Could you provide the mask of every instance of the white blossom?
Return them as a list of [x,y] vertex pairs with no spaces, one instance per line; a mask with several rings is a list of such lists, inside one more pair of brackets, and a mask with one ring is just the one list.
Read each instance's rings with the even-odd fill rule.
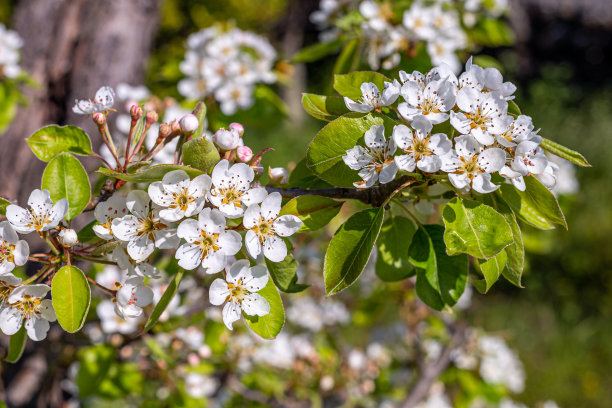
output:
[[384,125],[374,125],[364,134],[366,148],[358,145],[347,151],[346,155],[342,157],[343,161],[353,170],[359,170],[359,175],[364,181],[353,183],[357,187],[369,187],[373,185],[378,181],[383,184],[387,183],[393,180],[398,170],[397,165],[392,156],[397,148],[392,137],[387,144],[384,134]]
[[200,212],[204,206],[206,197],[210,189],[212,182],[210,177],[206,174],[200,175],[191,180],[186,172],[182,170],[175,170],[165,174],[162,181],[152,182],[148,189],[149,196],[154,203],[163,208],[159,212],[159,216],[164,220],[170,222],[175,222],[180,220],[185,217],[190,217]]
[[185,391],[191,398],[195,398],[197,399],[212,396],[215,392],[219,386],[219,382],[216,378],[206,375],[200,374],[195,372],[191,372],[186,375],[185,380]]
[[19,240],[16,232],[8,221],[2,221],[0,224],[0,276],[1,276],[10,272],[17,266],[25,265],[28,259],[29,253],[29,246],[27,242],[23,240]]
[[0,311],[8,302],[8,298],[11,293],[22,281],[22,279],[13,275],[12,273],[0,273]]
[[469,135],[462,135],[454,139],[455,143],[455,151],[451,150],[449,153],[442,157],[442,170],[449,173],[448,177],[452,184],[459,189],[471,188],[480,193],[486,194],[496,190],[499,187],[491,182],[491,173],[501,170],[505,163],[506,158],[506,154],[501,148],[490,148],[481,150],[480,145],[474,137]]
[[6,217],[16,231],[23,234],[35,231],[42,232],[55,228],[64,217],[68,210],[68,201],[64,198],[60,200],[54,205],[50,197],[50,192],[47,190],[41,190],[35,189],[30,195],[28,201],[29,210],[16,205],[9,205],[6,210]]
[[105,86],[98,89],[93,100],[89,99],[75,100],[75,104],[72,109],[75,114],[88,115],[99,112],[108,113],[114,104],[115,92],[111,87]]
[[18,36],[17,32],[6,28],[5,24],[0,24],[0,77],[15,78],[21,74],[21,69],[19,65],[20,54],[19,51],[23,44],[23,40]]
[[114,238],[112,231],[112,221],[116,218],[120,218],[127,215],[128,210],[126,204],[126,198],[123,196],[115,194],[107,200],[100,203],[95,207],[94,214],[96,221],[100,224],[92,226],[94,233],[99,237],[106,240],[110,240]]
[[364,82],[360,87],[362,94],[361,102],[356,102],[347,97],[343,97],[347,108],[352,111],[364,113],[379,109],[384,106],[388,106],[394,103],[398,97],[400,92],[400,83],[396,80],[393,82],[385,82],[382,94],[379,90],[375,83],[368,82]]
[[516,86],[510,82],[504,82],[502,74],[498,69],[491,67],[483,68],[472,63],[472,57],[470,57],[466,64],[465,71],[459,78],[461,86],[468,86],[480,91],[493,93],[498,98],[506,100],[510,100],[514,99],[513,93],[516,91]]
[[413,81],[408,81],[403,84],[400,92],[406,101],[398,105],[398,110],[401,115],[408,120],[412,121],[417,115],[422,115],[433,124],[441,123],[447,120],[449,116],[447,112],[455,106],[455,87],[452,82],[442,79],[431,81],[423,88],[419,82]]
[[452,143],[444,133],[430,134],[432,127],[431,123],[423,116],[418,116],[413,119],[412,126],[415,130],[413,133],[406,125],[395,125],[393,132],[393,139],[398,148],[401,149],[404,155],[398,155],[394,158],[398,168],[403,171],[412,172],[417,166],[421,171],[432,173],[441,169],[442,161],[440,157],[448,153],[452,147]]
[[136,190],[129,193],[126,200],[126,206],[131,214],[126,215],[120,218],[113,219],[112,224],[112,233],[117,239],[127,242],[127,250],[129,255],[137,262],[141,262],[151,255],[156,247],[162,249],[167,249],[176,248],[179,242],[175,229],[170,228],[162,222],[159,216],[159,207],[155,204],[151,207],[149,196],[146,192],[140,190]]
[[294,215],[285,215],[279,216],[282,198],[279,192],[274,192],[266,197],[261,204],[261,209],[258,204],[251,204],[244,213],[243,224],[247,230],[245,238],[245,245],[250,255],[255,258],[263,251],[264,256],[273,262],[281,262],[287,255],[287,247],[282,237],[287,237],[293,235],[302,225],[302,221]]
[[43,340],[46,336],[50,326],[49,323],[56,320],[56,316],[50,299],[44,299],[51,288],[43,284],[36,284],[34,285],[26,285],[20,286],[14,289],[7,298],[6,305],[0,311],[0,328],[6,335],[13,335],[20,329],[25,318],[25,325],[27,334],[32,340],[37,341]]
[[266,299],[256,292],[258,292],[265,287],[268,282],[268,274],[266,268],[258,265],[253,267],[249,267],[249,260],[240,260],[235,262],[232,266],[228,268],[225,279],[217,279],[211,284],[209,294],[210,302],[214,305],[218,306],[226,302],[223,311],[223,320],[227,327],[232,331],[232,323],[240,319],[241,311],[248,315],[264,316],[270,312],[270,306]]
[[65,228],[60,231],[58,235],[58,240],[59,238],[60,243],[66,247],[71,247],[75,245],[79,242],[77,234],[75,230],[73,229]]
[[115,333],[128,334],[135,333],[141,320],[137,318],[125,319],[119,317],[115,310],[116,304],[110,300],[106,299],[103,300],[97,305],[96,310],[97,315],[100,319],[101,326],[104,333],[109,334]]
[[245,207],[255,203],[260,203],[268,195],[264,187],[258,187],[250,188],[255,175],[253,169],[244,163],[237,163],[229,167],[229,162],[225,159],[216,164],[212,172],[212,180],[213,186],[210,191],[209,201],[216,207],[228,218],[237,218],[243,215]]
[[122,284],[117,292],[115,300],[115,313],[122,319],[140,317],[143,312],[143,307],[145,307],[151,303],[153,299],[153,294],[152,290],[144,285],[144,278],[139,276],[135,276],[129,278]]
[[219,272],[225,268],[228,256],[233,256],[239,251],[242,245],[241,236],[236,231],[226,230],[226,220],[222,213],[216,209],[205,208],[199,215],[198,220],[186,219],[179,225],[177,233],[179,237],[184,239],[188,242],[180,246],[176,252],[176,257],[180,266],[190,271],[201,265],[207,273],[211,274]]
[[450,122],[456,130],[463,134],[470,134],[474,136],[478,142],[484,145],[492,145],[495,141],[495,135],[503,134],[508,129],[509,125],[507,113],[507,103],[503,100],[495,96],[491,93],[483,93],[471,87],[464,87],[458,92],[456,100],[458,107],[462,110],[459,112],[451,112]]

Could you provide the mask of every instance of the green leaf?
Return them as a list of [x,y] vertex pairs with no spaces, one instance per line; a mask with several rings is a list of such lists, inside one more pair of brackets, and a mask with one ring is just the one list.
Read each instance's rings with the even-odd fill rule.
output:
[[0,197],[0,215],[6,215],[6,209],[8,206],[9,205],[12,203],[5,199]]
[[333,74],[343,74],[348,72],[353,71],[358,67],[360,60],[360,55],[359,48],[361,41],[359,38],[355,38],[346,43],[336,61],[333,68]]
[[337,293],[352,284],[360,275],[367,263],[381,228],[384,215],[384,207],[365,209],[353,215],[337,230],[329,245],[325,256],[323,273],[325,281],[326,294],[329,295]]
[[182,160],[184,164],[207,173],[214,165],[220,161],[220,156],[219,152],[212,142],[209,141],[204,138],[200,138],[194,139],[183,144]]
[[100,239],[93,230],[93,226],[100,224],[95,220],[94,220],[81,229],[77,234],[78,239],[80,243],[90,243],[95,241],[99,241]]
[[52,301],[57,317],[59,324],[68,332],[73,333],[81,329],[85,322],[90,305],[91,295],[90,287],[85,276],[81,270],[74,266],[64,266],[54,275],[51,286]]
[[552,229],[557,225],[564,226],[567,230],[567,225],[563,214],[555,196],[536,178],[532,176],[524,177],[526,191],[520,191],[510,184],[503,184],[497,192],[516,214],[523,220],[534,227],[545,230]]
[[318,119],[326,121],[330,121],[335,119],[339,116],[348,113],[349,111],[342,97],[336,96],[326,96],[307,93],[302,93],[302,105],[306,112]]
[[444,207],[443,218],[445,226],[444,241],[447,247],[447,254],[452,255],[460,253],[465,253],[475,257],[488,259],[496,255],[513,242],[512,232],[510,227],[502,215],[496,212],[493,208],[479,202],[455,198]]
[[23,324],[19,330],[14,334],[10,336],[8,351],[7,355],[4,360],[10,363],[16,363],[21,357],[23,353],[27,339],[25,324]]
[[336,52],[343,46],[346,40],[343,36],[328,42],[318,42],[312,45],[306,47],[299,51],[293,58],[293,62],[298,63],[311,62],[316,61],[326,56]]
[[384,88],[384,82],[392,82],[392,80],[382,74],[371,71],[358,71],[347,74],[336,74],[334,77],[334,89],[341,95],[345,97],[349,97],[350,99],[357,100],[362,98],[362,92],[360,88],[363,83],[367,82],[371,82],[375,84],[381,92]]
[[42,180],[42,188],[50,191],[51,199],[56,202],[63,198],[67,198],[69,205],[68,213],[66,217],[68,220],[72,219],[82,212],[87,205],[91,197],[91,188],[88,176],[83,166],[75,157],[68,153],[60,153],[49,161],[43,173]]
[[178,291],[180,282],[185,272],[183,268],[179,268],[178,272],[176,274],[172,280],[163,294],[160,300],[157,304],[153,310],[140,334],[143,334],[147,332],[156,324],[160,317],[174,297]]
[[289,253],[283,261],[279,262],[273,262],[265,258],[266,265],[277,288],[287,293],[297,293],[302,291],[309,287],[309,285],[296,283],[298,278],[296,274],[298,263],[290,253]]
[[274,339],[280,332],[284,326],[285,318],[285,314],[284,309],[280,295],[273,281],[269,280],[266,286],[257,293],[267,300],[270,305],[270,313],[264,316],[250,316],[243,313],[247,323],[254,332],[265,339]]
[[52,125],[41,128],[26,140],[34,154],[41,160],[47,162],[52,159],[55,155],[65,152],[80,155],[92,155],[92,150],[91,141],[85,131],[75,126],[62,126]]
[[505,267],[507,262],[507,254],[505,249],[495,256],[487,260],[479,260],[480,268],[485,280],[479,280],[474,282],[475,287],[482,293],[486,293],[498,279]]
[[279,216],[286,215],[296,215],[303,223],[302,227],[298,230],[299,232],[308,231],[313,231],[321,228],[327,225],[339,212],[344,202],[334,200],[329,198],[311,195],[295,197],[285,204],[280,211]]
[[508,101],[508,113],[512,114],[517,115],[517,116],[522,114],[520,109],[518,105],[513,101],[515,100],[510,100],[512,101]]
[[586,167],[591,167],[591,165],[586,159],[583,155],[576,151],[570,149],[562,145],[545,138],[542,138],[542,141],[540,145],[542,148],[554,154],[579,166]]
[[307,161],[306,157],[305,157],[297,163],[295,168],[291,172],[289,179],[289,183],[286,188],[295,188],[293,187],[310,189],[317,188],[329,188],[334,187],[318,177],[308,168]]
[[410,262],[417,268],[416,292],[420,299],[435,310],[442,310],[445,305],[451,306],[456,303],[464,291],[467,280],[468,259],[466,254],[450,256],[446,253],[446,247],[443,240],[444,228],[440,225],[425,225],[419,227],[413,238],[409,251]]
[[378,254],[376,264],[376,274],[381,280],[390,282],[401,280],[414,275],[415,272],[409,260],[408,253],[416,228],[413,222],[406,217],[398,216],[390,217],[383,223],[380,234],[377,241],[377,246]]
[[105,168],[100,168],[97,172],[103,175],[128,182],[139,183],[149,183],[162,180],[165,174],[174,170],[183,170],[192,178],[205,173],[200,170],[187,166],[172,164],[161,164],[146,168],[133,174],[127,174],[121,173]]
[[494,202],[494,206],[505,219],[511,228],[513,237],[513,243],[504,249],[507,256],[506,265],[502,272],[503,276],[510,282],[516,286],[522,288],[521,279],[524,267],[525,259],[524,247],[523,243],[522,234],[515,215],[509,207],[501,200],[495,200],[494,194],[489,196]]
[[194,139],[201,138],[206,130],[206,118],[207,108],[203,101],[199,101],[197,104],[192,113],[195,115],[198,120],[199,125],[197,130],[192,136]]
[[79,364],[76,379],[76,384],[78,388],[79,396],[83,398],[93,395],[98,391],[100,384],[104,381],[111,366],[116,358],[115,347],[108,345],[96,345],[91,347],[83,348],[78,352],[79,360]]
[[308,148],[307,157],[307,165],[317,176],[333,185],[341,187],[354,187],[353,182],[359,181],[358,172],[349,168],[342,159],[346,152],[363,140],[365,132],[375,125],[385,125],[387,139],[391,137],[393,128],[396,123],[387,117],[376,113],[370,113],[366,115],[358,113],[350,113],[340,117],[326,125],[315,137]]

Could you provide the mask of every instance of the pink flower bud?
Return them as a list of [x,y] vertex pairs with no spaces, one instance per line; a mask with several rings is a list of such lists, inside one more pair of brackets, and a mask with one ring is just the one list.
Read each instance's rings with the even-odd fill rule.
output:
[[60,231],[59,235],[59,239],[60,243],[66,247],[70,247],[75,245],[78,241],[77,233],[72,229],[64,229]]
[[198,129],[199,125],[199,122],[196,116],[192,114],[189,114],[182,117],[179,122],[182,130],[185,133],[190,134],[194,132]]
[[173,133],[177,133],[181,132],[181,128],[180,123],[176,120],[172,120],[170,123],[171,128]]
[[159,118],[157,113],[153,111],[149,111],[151,112],[147,112],[146,117],[146,121],[148,126],[149,126],[158,121]]
[[130,113],[132,121],[136,121],[141,117],[143,113],[143,109],[139,106],[135,104],[130,107]]
[[158,138],[159,138],[163,139],[168,137],[172,133],[172,129],[170,125],[167,123],[162,123],[159,127]]
[[244,133],[244,128],[242,124],[234,122],[235,123],[231,123],[228,128],[231,130],[232,129],[236,130],[236,131],[240,137],[242,137]]
[[221,127],[213,136],[213,141],[219,148],[223,150],[228,151],[236,149],[239,145],[240,138],[237,131],[233,130],[226,130]]
[[93,121],[100,127],[104,126],[106,123],[106,118],[104,114],[105,113],[97,112],[93,114]]
[[253,153],[251,149],[247,146],[241,146],[237,148],[237,156],[240,161],[245,163],[251,160],[253,156]]
[[268,175],[271,183],[276,184],[280,184],[280,185],[289,183],[288,182],[289,174],[289,172],[285,169],[281,167],[273,168],[268,167]]

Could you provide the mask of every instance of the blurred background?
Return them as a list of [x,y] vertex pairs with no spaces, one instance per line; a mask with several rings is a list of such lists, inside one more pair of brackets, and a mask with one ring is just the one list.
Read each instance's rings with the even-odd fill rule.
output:
[[[612,10],[609,0],[509,0],[509,12],[503,19],[512,31],[497,44],[480,46],[471,53],[493,57],[506,79],[517,84],[516,102],[532,119],[540,134],[583,153],[593,167],[574,169],[580,192],[559,196],[570,230],[539,231],[525,227],[528,262],[521,289],[500,280],[485,297],[474,291],[471,306],[464,314],[470,324],[502,336],[523,362],[526,376],[525,387],[517,399],[532,407],[537,401],[552,399],[561,407],[612,407],[612,247],[609,242],[612,235],[612,85]],[[319,31],[308,16],[320,6],[316,0],[226,0],[222,1],[170,0],[95,1],[81,0],[0,1],[0,21],[23,36],[22,67],[30,73],[35,84],[25,92],[26,101],[3,138],[0,150],[1,195],[24,199],[42,173],[42,164],[26,158],[24,138],[45,123],[78,124],[90,129],[92,125],[69,112],[74,98],[90,95],[101,85],[145,84],[155,96],[180,98],[176,85],[183,75],[178,67],[185,53],[187,35],[225,20],[244,30],[251,30],[268,38],[279,52],[280,68],[288,78],[274,87],[285,103],[270,115],[238,114],[237,119],[245,125],[253,152],[272,145],[276,150],[266,154],[267,165],[292,167],[303,158],[307,145],[324,123],[305,115],[300,103],[300,92],[324,93],[329,90],[337,52],[310,63],[291,63],[291,59],[302,47],[317,43]],[[4,395],[28,369],[59,376],[67,373],[47,363],[26,358],[19,369],[3,368]],[[40,376],[20,380],[19,387],[35,392],[22,398],[17,406],[45,406],[38,398]],[[463,64],[469,53],[459,53]],[[83,337],[77,343],[88,344]],[[27,353],[35,353],[29,344]]]

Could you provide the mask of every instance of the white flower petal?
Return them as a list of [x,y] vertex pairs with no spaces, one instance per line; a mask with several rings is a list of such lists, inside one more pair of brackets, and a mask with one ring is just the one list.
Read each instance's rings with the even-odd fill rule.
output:
[[263,250],[264,256],[273,262],[280,262],[284,260],[287,255],[287,248],[285,243],[283,239],[277,236],[268,236],[263,243]]
[[297,216],[291,215],[284,215],[277,218],[274,222],[273,226],[275,231],[278,236],[284,237],[291,236],[300,229],[303,223]]
[[242,239],[239,233],[235,231],[228,230],[221,233],[218,238],[217,243],[220,249],[220,251],[229,256],[235,255],[240,249],[242,246]]
[[253,316],[253,315],[262,316],[267,315],[270,311],[270,306],[266,299],[257,293],[251,293],[245,295],[241,303],[242,308],[245,314]]
[[226,326],[229,330],[233,330],[233,323],[241,318],[241,310],[240,306],[236,303],[232,302],[225,303],[222,313],[224,322]]
[[257,187],[250,189],[242,195],[241,199],[243,203],[247,206],[257,203],[260,203],[269,195],[264,187]]
[[56,203],[52,208],[48,215],[48,223],[41,230],[46,231],[55,228],[59,223],[66,215],[69,207],[67,199],[63,198]]
[[12,335],[16,333],[21,328],[23,321],[23,316],[17,309],[9,307],[4,308],[0,309],[0,328],[4,334],[8,335]]
[[245,228],[250,229],[259,223],[260,212],[260,208],[258,204],[249,205],[244,214],[243,220],[243,224]]
[[148,190],[149,196],[154,203],[162,207],[168,207],[172,204],[174,200],[172,194],[167,192],[166,191],[162,182],[158,181],[150,184]]
[[212,283],[209,290],[209,300],[212,305],[218,306],[224,303],[230,294],[228,287],[227,282],[222,279],[215,279]]
[[16,231],[22,233],[29,233],[35,230],[34,226],[31,225],[33,221],[32,217],[29,211],[23,208],[16,205],[9,205],[6,210],[6,215],[7,219],[11,224]]
[[282,200],[281,194],[277,192],[273,192],[266,197],[261,204],[261,215],[265,220],[269,222],[277,218],[279,213],[280,213]]
[[248,252],[251,257],[256,258],[261,252],[261,245],[259,241],[257,234],[252,230],[247,230],[245,237],[245,245]]
[[31,318],[26,319],[25,325],[27,334],[28,334],[29,338],[35,341],[40,341],[45,339],[50,326],[49,321],[43,318],[29,317]]
[[126,205],[130,212],[140,218],[146,217],[149,211],[150,207],[150,199],[149,195],[145,192],[141,190],[134,190],[129,193],[126,199]]
[[179,266],[187,270],[193,270],[200,266],[202,253],[200,247],[197,245],[192,243],[188,243],[180,246],[176,251],[175,256],[178,261]]

